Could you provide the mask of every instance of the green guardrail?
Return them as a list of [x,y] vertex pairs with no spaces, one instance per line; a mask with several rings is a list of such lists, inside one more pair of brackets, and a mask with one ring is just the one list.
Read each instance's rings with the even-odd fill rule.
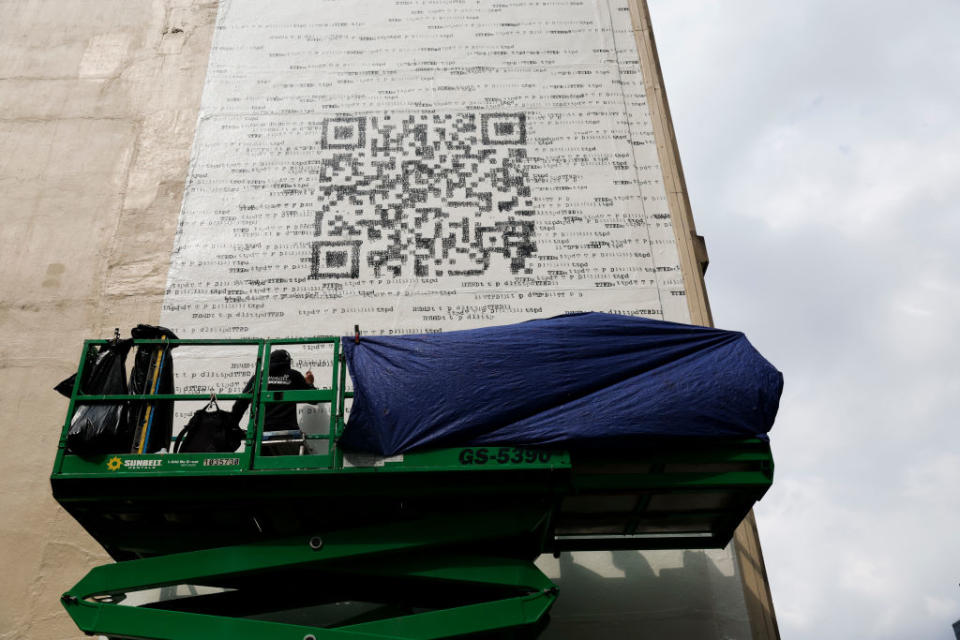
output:
[[[89,340],[85,342],[61,435],[52,476],[118,477],[150,475],[233,475],[241,473],[327,473],[331,472],[362,473],[396,470],[411,471],[532,469],[569,468],[569,456],[566,452],[534,450],[517,447],[466,447],[418,452],[390,458],[380,458],[360,454],[346,455],[337,444],[345,426],[346,408],[354,393],[347,390],[347,369],[338,337],[323,336],[314,338],[134,340],[133,345],[193,346],[202,348],[231,347],[256,347],[255,382],[250,393],[183,393],[108,395],[85,395],[80,392],[80,382],[95,350],[110,342],[106,340]],[[213,397],[220,401],[250,400],[250,410],[243,444],[237,452],[210,453],[137,453],[125,451],[83,456],[68,451],[67,435],[77,409],[85,404],[205,401]],[[269,355],[278,347],[330,344],[332,355],[328,387],[316,390],[278,391],[269,389]],[[280,403],[309,403],[329,406],[329,426],[324,434],[299,433],[296,437],[304,443],[297,455],[274,455],[266,451],[264,438],[266,407]],[[326,453],[305,453],[307,443],[327,442]]]

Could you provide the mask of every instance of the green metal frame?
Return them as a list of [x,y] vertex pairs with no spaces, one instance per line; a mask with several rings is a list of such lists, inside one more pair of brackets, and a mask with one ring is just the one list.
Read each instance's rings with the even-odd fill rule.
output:
[[[208,401],[213,394],[84,395],[80,393],[80,383],[97,347],[108,344],[109,340],[86,340],[71,394],[67,413],[58,446],[58,450],[54,465],[54,475],[74,473],[87,474],[105,469],[109,458],[117,458],[122,462],[129,459],[147,460],[154,458],[148,454],[114,454],[110,456],[97,456],[85,459],[69,455],[67,451],[67,435],[76,410],[82,404],[120,402],[147,402],[159,400],[188,401]],[[135,345],[163,344],[173,346],[187,345],[196,346],[257,346],[257,362],[256,371],[258,387],[263,368],[264,341],[260,339],[204,339],[152,340],[134,340]],[[215,395],[220,400],[250,399],[252,407],[256,405],[257,393]],[[252,438],[252,419],[247,430],[247,452]],[[240,454],[245,464],[249,464],[249,452],[231,454],[230,458]],[[144,465],[143,469],[152,468]]]
[[[345,368],[341,358],[339,337],[319,337],[307,339],[281,339],[264,341],[265,350],[262,355],[260,376],[257,388],[260,408],[270,404],[296,402],[319,402],[331,405],[329,429],[327,435],[305,435],[304,439],[325,439],[329,441],[328,453],[324,455],[294,456],[285,455],[275,456],[264,456],[262,450],[262,435],[264,431],[265,410],[256,411],[256,429],[253,438],[248,437],[248,447],[253,446],[253,468],[267,469],[306,468],[334,468],[338,460],[336,440],[342,432],[344,403],[353,394],[346,391],[340,371]],[[299,344],[333,344],[330,390],[272,392],[268,390],[269,358],[274,346],[287,346]]]
[[[217,400],[249,399],[251,408],[243,451],[226,454],[135,454],[121,453],[83,457],[67,453],[67,436],[73,416],[78,406],[85,403],[146,402],[159,400],[190,401],[210,400],[212,394],[84,395],[79,393],[79,384],[93,349],[109,342],[105,340],[86,340],[54,463],[53,477],[84,476],[123,477],[129,475],[157,474],[226,476],[253,471],[264,473],[296,471],[300,473],[362,473],[392,470],[430,470],[494,468],[548,469],[569,467],[569,455],[562,451],[536,452],[514,447],[483,448],[490,451],[490,458],[479,464],[475,459],[465,462],[464,451],[478,448],[445,449],[408,454],[394,459],[378,460],[375,467],[350,467],[336,442],[344,430],[346,403],[354,394],[346,389],[346,368],[339,337],[323,337],[264,340],[246,339],[135,340],[135,345],[148,344],[188,345],[205,347],[228,346],[257,346],[256,379],[252,393],[216,394]],[[327,434],[304,434],[305,440],[329,440],[327,454],[281,455],[263,455],[262,443],[266,405],[278,403],[308,403],[330,404],[330,422]],[[278,392],[268,390],[269,357],[273,349],[281,346],[331,344],[333,353],[329,389]]]
[[[447,638],[484,632],[533,629],[543,622],[557,590],[531,563],[538,553],[606,549],[706,548],[725,546],[741,519],[772,484],[773,460],[766,440],[646,441],[640,449],[572,452],[495,446],[440,449],[359,461],[339,448],[349,393],[339,337],[301,339],[173,340],[168,345],[257,347],[256,380],[251,394],[217,394],[218,400],[251,400],[244,450],[234,453],[124,454],[81,457],[67,452],[67,434],[76,408],[83,403],[208,400],[209,394],[80,395],[79,384],[96,348],[108,341],[85,341],[51,479],[55,498],[120,562],[96,568],[62,597],[64,605],[83,632],[120,637],[153,639],[262,638]],[[307,593],[342,582],[365,585],[389,607],[324,629],[248,617],[264,597],[263,575],[287,584],[302,584]],[[329,433],[304,438],[329,440],[327,454],[264,455],[262,443],[266,405],[283,402],[326,403],[330,405]],[[281,392],[268,390],[270,352],[278,346],[332,344],[330,389]],[[237,589],[219,597],[201,596],[136,607],[120,605],[118,595],[150,588],[192,584]],[[358,514],[357,505],[376,505],[384,514],[375,527]],[[445,594],[425,610],[404,600]],[[318,604],[337,601],[327,587],[318,591]],[[134,344],[159,344],[160,340],[137,340]]]
[[[160,640],[207,640],[211,638],[301,640],[334,638],[379,638],[440,639],[475,633],[532,627],[541,621],[557,597],[557,587],[533,565],[529,558],[477,553],[475,546],[527,535],[544,526],[544,513],[507,511],[464,518],[445,518],[396,524],[385,531],[380,525],[313,536],[270,540],[262,543],[196,551],[129,561],[95,568],[60,600],[79,628],[86,633]],[[176,610],[164,609],[164,602],[150,607],[132,607],[119,604],[127,593],[143,589],[183,584],[231,587],[252,575],[287,570],[297,572],[281,580],[299,580],[302,586],[341,581],[350,576],[374,583],[391,577],[396,584],[414,589],[426,582],[439,582],[446,591],[481,585],[512,592],[493,599],[413,613],[387,609],[385,613],[324,628],[183,610],[184,599],[173,601]]]

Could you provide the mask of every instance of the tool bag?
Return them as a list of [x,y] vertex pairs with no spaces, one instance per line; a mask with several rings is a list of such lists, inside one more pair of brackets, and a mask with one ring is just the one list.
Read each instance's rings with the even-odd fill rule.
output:
[[178,453],[192,452],[199,453],[207,453],[218,452],[227,453],[236,451],[245,437],[245,431],[240,429],[231,413],[220,409],[214,397],[203,409],[195,412],[185,427],[178,436],[173,450]]

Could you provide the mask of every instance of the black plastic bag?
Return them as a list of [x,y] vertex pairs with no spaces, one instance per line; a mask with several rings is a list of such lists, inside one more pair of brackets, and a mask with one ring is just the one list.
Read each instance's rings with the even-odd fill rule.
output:
[[77,374],[75,373],[57,384],[54,388],[55,391],[70,399],[76,379]]
[[[130,447],[131,433],[128,427],[124,401],[114,404],[101,403],[80,405],[75,411],[67,437],[68,450],[79,455],[87,455],[128,452]],[[127,394],[125,360],[133,341],[125,340],[102,345],[91,362],[87,363],[81,383],[80,392],[85,395],[118,395]],[[58,390],[74,379],[75,375],[56,386]]]
[[220,410],[214,398],[206,407],[195,412],[182,432],[178,436],[174,449],[176,453],[197,452],[207,453],[212,452],[220,452],[227,453],[236,451],[245,437],[245,431],[239,428],[233,415],[229,412]]
[[[174,413],[174,401],[170,400],[148,402],[138,402],[133,404],[128,413],[129,429],[133,433],[130,452],[138,452],[143,440],[143,454],[158,451],[169,446],[171,438]],[[174,394],[174,370],[171,352],[175,345],[154,344],[137,346],[129,381],[130,393],[136,395],[156,393],[161,394]],[[175,340],[178,336],[165,327],[140,324],[130,331],[134,339],[162,339]]]

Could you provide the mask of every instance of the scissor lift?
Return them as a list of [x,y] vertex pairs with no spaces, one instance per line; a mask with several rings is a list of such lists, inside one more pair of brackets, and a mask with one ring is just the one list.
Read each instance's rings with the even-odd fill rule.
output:
[[[339,337],[275,340],[172,340],[164,344],[257,349],[256,383],[251,394],[220,394],[218,400],[250,399],[252,409],[243,446],[235,453],[121,454],[81,457],[67,451],[67,435],[74,411],[84,403],[208,401],[210,394],[84,396],[74,387],[51,481],[55,498],[118,562],[95,568],[61,599],[82,632],[112,637],[158,639],[271,638],[297,640],[332,638],[448,638],[466,636],[533,637],[544,624],[558,589],[533,564],[539,554],[581,550],[724,547],[742,518],[772,483],[773,463],[767,442],[759,440],[657,439],[629,451],[564,451],[501,447],[465,447],[416,452],[390,458],[354,457],[337,446],[349,398]],[[330,433],[303,436],[329,442],[324,454],[267,455],[263,443],[265,405],[279,402],[320,402],[330,406]],[[267,389],[270,350],[291,345],[325,345],[333,354],[329,389],[277,393]],[[155,598],[138,606],[125,605],[154,590],[189,591],[187,597]],[[86,341],[77,381],[89,353],[107,341]]]

